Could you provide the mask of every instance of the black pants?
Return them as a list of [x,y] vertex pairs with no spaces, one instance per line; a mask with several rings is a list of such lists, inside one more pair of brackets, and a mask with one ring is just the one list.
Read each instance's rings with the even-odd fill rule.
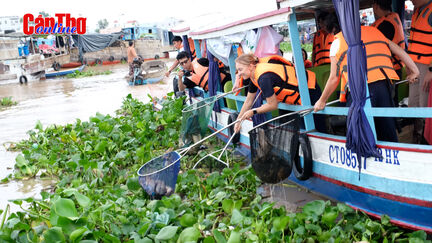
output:
[[[393,102],[391,95],[390,85],[390,81],[386,80],[381,80],[368,84],[370,95],[371,103],[372,107],[394,107]],[[391,117],[375,117],[374,119],[376,132],[378,140],[383,141],[394,142],[398,142],[398,139],[396,131],[396,123],[395,118]],[[351,106],[352,100],[349,92],[347,98],[347,107]]]

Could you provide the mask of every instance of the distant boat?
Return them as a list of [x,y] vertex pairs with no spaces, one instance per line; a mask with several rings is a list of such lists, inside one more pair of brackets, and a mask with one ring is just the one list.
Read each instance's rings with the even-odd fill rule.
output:
[[61,70],[57,71],[48,72],[45,74],[46,78],[50,78],[59,76],[63,76],[68,74],[75,73],[77,71],[81,72],[84,69],[85,65],[81,65],[80,67],[65,69],[62,68]]

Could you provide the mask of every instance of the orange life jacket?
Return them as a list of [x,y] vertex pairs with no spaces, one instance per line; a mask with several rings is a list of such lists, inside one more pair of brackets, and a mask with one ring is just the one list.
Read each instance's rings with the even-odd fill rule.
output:
[[[265,57],[266,58],[261,58],[255,69],[254,78],[252,82],[261,90],[258,81],[261,75],[271,72],[277,75],[285,82],[289,85],[294,86],[294,89],[283,88],[281,87],[275,86],[274,89],[275,94],[278,101],[283,103],[299,105],[301,104],[300,94],[298,88],[298,81],[296,75],[295,68],[293,67],[291,62],[276,55]],[[306,71],[307,75],[309,89],[315,89],[316,85],[316,80],[315,73],[310,71]],[[269,63],[270,60],[276,60],[281,62],[284,64]]]
[[314,61],[313,66],[317,66],[330,63],[330,48],[332,43],[334,39],[334,35],[326,32],[324,30],[320,30],[315,33],[313,43],[313,51]]
[[189,45],[191,53],[190,52],[191,56],[191,60],[194,60],[196,58],[196,54],[194,42],[192,39],[192,38],[189,37],[188,40]]
[[[206,91],[208,91],[208,77],[209,67],[202,66],[198,61],[196,58],[194,61],[192,61],[193,70],[189,79],[193,82],[198,86],[202,88]],[[221,73],[220,72],[220,77],[222,81],[225,77],[225,74]]]
[[[393,80],[400,80],[394,69],[391,60],[391,52],[388,46],[389,45],[389,41],[379,30],[374,27],[368,26],[361,26],[361,38],[366,47],[367,63],[367,82],[371,83],[376,81],[388,79]],[[340,102],[346,102],[346,86],[348,82],[347,63],[347,54],[348,46],[341,32],[339,32],[335,37],[335,39],[340,39],[340,44],[339,49],[335,56],[337,63],[337,71],[338,77],[341,81],[341,85]]]
[[[405,50],[405,40],[403,28],[401,21],[398,14],[393,12],[390,13],[380,18],[373,23],[372,26],[377,27],[384,21],[386,21],[390,22],[393,26],[395,30],[395,33],[393,38],[394,39],[390,40]],[[392,54],[392,60],[394,69],[397,70],[401,69],[403,66],[402,62],[401,62],[400,58]]]
[[423,8],[415,8],[412,18],[410,33],[410,36],[408,42],[409,43],[407,52],[414,62],[430,65],[432,62],[432,27],[429,23],[429,18],[432,18],[431,14],[432,12],[432,2],[430,2]]

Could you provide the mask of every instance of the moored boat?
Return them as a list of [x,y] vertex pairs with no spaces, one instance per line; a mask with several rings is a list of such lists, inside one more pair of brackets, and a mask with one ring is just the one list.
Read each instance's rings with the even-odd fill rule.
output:
[[[359,163],[357,155],[346,148],[346,137],[313,131],[315,126],[312,114],[304,117],[305,128],[302,132],[307,134],[311,149],[312,158],[309,162],[304,154],[300,153],[301,160],[305,163],[312,163],[313,171],[310,177],[298,179],[293,172],[288,179],[315,192],[337,201],[343,202],[374,217],[389,215],[393,223],[406,228],[422,230],[432,233],[432,179],[430,175],[432,171],[432,146],[414,144],[377,141],[377,149],[383,158],[368,158],[365,163]],[[201,57],[199,41],[212,41],[223,37],[225,41],[235,34],[272,25],[287,21],[299,82],[299,88],[303,105],[295,105],[279,104],[278,108],[282,110],[297,111],[304,110],[312,107],[307,93],[307,84],[305,75],[301,73],[303,62],[297,20],[311,18],[311,10],[324,9],[330,10],[334,7],[328,2],[308,0],[310,1],[278,1],[277,7],[272,11],[262,13],[243,19],[206,29],[199,29],[183,28],[180,32],[184,40],[190,37],[194,40],[197,57]],[[432,108],[374,108],[366,104],[364,110],[370,120],[376,117],[432,118]],[[239,111],[245,99],[244,96],[227,95],[226,107],[222,102],[220,111],[215,112],[217,118],[210,121],[209,128],[215,131],[229,123],[230,116]],[[243,123],[239,143],[241,152],[250,157],[249,131],[253,128],[252,121],[248,120]],[[226,58],[225,64],[229,66],[234,81],[235,79],[235,61],[239,39],[229,42],[230,46],[229,54]],[[349,108],[341,107],[328,107],[320,114],[346,116]],[[323,85],[326,80],[322,70],[310,69],[316,72],[318,83]],[[220,138],[226,141],[231,137],[230,131],[224,131]],[[205,96],[210,95],[201,89],[195,87],[196,93],[201,93]],[[360,1],[360,6],[367,6],[371,1]],[[199,96],[190,99],[194,102],[203,99]],[[361,174],[358,173],[361,166]]]

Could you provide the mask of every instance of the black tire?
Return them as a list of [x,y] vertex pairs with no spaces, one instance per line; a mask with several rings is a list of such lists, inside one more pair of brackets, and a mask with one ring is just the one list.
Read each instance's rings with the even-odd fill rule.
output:
[[155,55],[154,58],[156,60],[160,58],[160,56],[159,55]]
[[54,62],[52,66],[55,71],[59,71],[61,68],[61,67],[60,63],[56,62]]
[[144,61],[144,58],[140,55],[136,55],[143,61]]
[[[301,134],[298,141],[297,148],[295,151],[295,155],[293,160],[293,164],[294,174],[297,179],[303,181],[308,179],[312,176],[313,166],[312,152],[308,136],[305,134]],[[304,160],[303,167],[302,167],[299,154],[299,150],[301,147],[303,155]]]
[[127,58],[126,57],[122,57],[120,61],[123,62],[127,62]]
[[87,59],[82,59],[81,62],[82,65],[87,65],[88,64]]
[[[233,112],[235,113],[231,113],[228,118],[227,124],[230,124],[236,121],[238,117],[239,113],[237,112]],[[233,137],[232,142],[234,144],[236,144],[240,142],[240,133],[238,133]],[[230,126],[228,129],[229,139],[234,133],[234,126]]]
[[114,56],[111,56],[107,59],[111,62],[114,61]]
[[95,62],[96,65],[102,65],[102,63],[103,63],[101,59],[96,59]]
[[27,77],[25,75],[21,75],[19,78],[20,85],[21,84],[29,82],[28,81]]

